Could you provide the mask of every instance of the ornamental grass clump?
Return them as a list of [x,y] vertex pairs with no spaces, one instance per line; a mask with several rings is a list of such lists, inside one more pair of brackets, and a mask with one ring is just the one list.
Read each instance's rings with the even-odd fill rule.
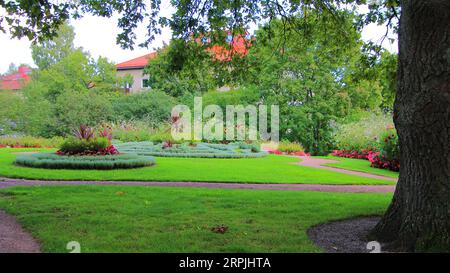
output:
[[302,145],[298,143],[294,142],[286,141],[287,140],[280,142],[278,146],[278,151],[283,152],[289,154],[304,152],[304,149]]

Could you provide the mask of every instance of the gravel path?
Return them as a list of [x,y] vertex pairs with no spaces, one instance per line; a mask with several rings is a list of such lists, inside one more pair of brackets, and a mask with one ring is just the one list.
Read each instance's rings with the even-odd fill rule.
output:
[[305,156],[301,156],[302,161],[301,161],[296,164],[300,165],[310,167],[318,168],[346,174],[359,176],[362,177],[372,178],[376,179],[387,180],[395,182],[397,182],[397,179],[380,175],[371,174],[363,172],[348,170],[343,169],[334,167],[327,166],[323,166],[323,164],[332,163],[337,163],[340,161],[327,159],[309,157]]
[[24,231],[20,225],[15,218],[5,213],[4,211],[0,210],[0,253],[36,253],[40,252],[40,247],[38,243],[31,235]]
[[4,188],[16,186],[33,186],[46,185],[50,186],[65,185],[109,185],[132,186],[152,186],[175,187],[207,188],[230,189],[244,189],[267,190],[290,190],[309,191],[332,192],[347,192],[356,193],[379,192],[394,192],[395,186],[393,185],[329,185],[307,184],[264,184],[230,183],[195,182],[153,182],[131,181],[53,181],[31,180],[21,179],[1,178],[0,176],[0,188]]

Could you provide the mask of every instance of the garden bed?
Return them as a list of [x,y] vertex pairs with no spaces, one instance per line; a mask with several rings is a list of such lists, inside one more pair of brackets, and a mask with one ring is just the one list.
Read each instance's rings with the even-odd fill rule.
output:
[[155,164],[154,158],[146,156],[140,156],[132,154],[124,154],[100,156],[72,156],[60,155],[52,153],[36,153],[32,154],[19,154],[16,159],[15,164],[21,166],[37,168],[56,169],[95,169],[100,170],[123,169],[136,168],[150,166]]
[[127,143],[116,143],[115,146],[120,153],[134,153],[140,155],[150,156],[167,157],[205,158],[254,158],[265,157],[268,153],[264,151],[260,151],[259,147],[255,144],[238,143],[222,144],[202,143],[188,144],[190,143],[175,144],[164,142],[166,143],[140,142],[129,142]]

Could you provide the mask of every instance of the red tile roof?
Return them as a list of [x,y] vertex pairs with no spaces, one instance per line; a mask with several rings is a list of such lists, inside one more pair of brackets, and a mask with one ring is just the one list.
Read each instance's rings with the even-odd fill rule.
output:
[[[212,53],[214,59],[221,61],[229,61],[235,56],[244,56],[248,54],[248,49],[251,45],[251,41],[242,35],[239,35],[234,38],[232,42],[228,42],[229,46],[214,45],[206,49],[208,52]],[[124,62],[117,64],[116,66],[118,70],[135,69],[140,69],[145,67],[148,63],[148,61],[156,57],[157,52],[152,52],[152,53]],[[197,38],[196,41],[201,42],[201,38]]]
[[17,73],[1,76],[0,77],[0,90],[19,90],[23,88],[31,79],[30,75],[32,71],[31,68],[24,66],[19,67],[19,68]]
[[121,70],[137,68],[137,69],[142,68],[143,68],[147,65],[149,60],[155,58],[157,54],[157,52],[152,52],[152,53],[127,61],[120,63],[116,65],[117,69]]
[[232,42],[228,42],[229,46],[214,45],[206,50],[212,53],[214,58],[219,61],[228,61],[232,60],[234,56],[244,56],[248,54],[248,49],[252,42],[241,35],[238,36],[233,38]]

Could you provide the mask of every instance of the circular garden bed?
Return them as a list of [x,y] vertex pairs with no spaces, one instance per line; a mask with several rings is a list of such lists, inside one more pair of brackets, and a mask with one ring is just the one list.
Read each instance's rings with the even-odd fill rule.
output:
[[154,165],[155,161],[153,157],[133,154],[122,154],[98,156],[90,155],[79,156],[73,155],[70,156],[66,155],[60,155],[53,153],[37,153],[33,154],[21,154],[17,156],[15,164],[22,166],[38,168],[59,169],[96,169],[100,170],[123,169],[144,167]]
[[268,153],[260,150],[259,146],[255,144],[239,143],[222,144],[202,143],[188,144],[190,143],[175,144],[167,143],[160,143],[156,144],[152,142],[129,142],[127,143],[116,143],[115,146],[120,153],[134,153],[140,155],[150,156],[167,157],[212,158],[255,158],[267,156]]

